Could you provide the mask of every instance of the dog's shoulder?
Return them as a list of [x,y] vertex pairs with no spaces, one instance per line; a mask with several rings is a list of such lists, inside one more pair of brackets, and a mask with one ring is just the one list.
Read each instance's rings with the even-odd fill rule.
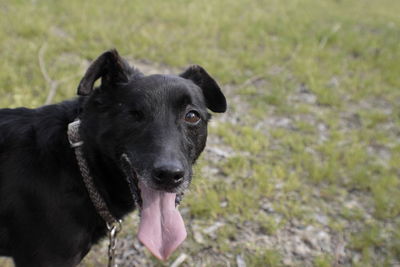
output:
[[15,109],[8,108],[0,109],[0,148],[4,144],[17,139],[21,137],[29,126],[30,122],[34,119],[35,110],[26,108],[13,108]]
[[19,144],[33,144],[38,147],[43,147],[55,140],[55,137],[59,137],[61,133],[66,131],[68,123],[71,122],[78,114],[82,100],[74,99],[51,105],[48,105],[33,109],[23,107],[11,109],[10,108],[0,109],[0,152],[5,150],[8,147],[12,147]]

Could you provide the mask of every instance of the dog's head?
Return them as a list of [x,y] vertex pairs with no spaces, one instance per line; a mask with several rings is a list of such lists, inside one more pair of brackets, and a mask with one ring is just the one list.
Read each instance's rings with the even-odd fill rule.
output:
[[[210,75],[200,66],[192,66],[179,75],[155,75],[145,76],[119,56],[116,50],[111,50],[104,53],[91,64],[79,85],[77,94],[88,96],[81,115],[82,125],[81,133],[83,138],[89,140],[89,145],[118,165],[123,155],[132,167],[141,191],[151,190],[147,196],[157,192],[182,193],[190,183],[192,175],[192,166],[205,147],[207,136],[207,123],[211,116],[208,109],[214,112],[226,112],[226,100],[218,85]],[[98,88],[94,88],[94,84],[101,77],[101,83]],[[146,201],[143,192],[140,201]]]
[[[123,153],[127,154],[142,182],[155,189],[171,192],[178,192],[186,187],[191,178],[191,167],[205,147],[207,135],[207,123],[210,117],[207,108],[214,112],[224,112],[226,108],[226,100],[219,87],[212,77],[201,66],[192,66],[180,75],[155,75],[145,76],[136,69],[130,67],[128,63],[118,55],[116,49],[104,53],[91,64],[78,87],[78,95],[89,95],[82,114],[85,139],[90,139],[100,152],[118,161]],[[101,85],[95,89],[94,82],[101,77]]]

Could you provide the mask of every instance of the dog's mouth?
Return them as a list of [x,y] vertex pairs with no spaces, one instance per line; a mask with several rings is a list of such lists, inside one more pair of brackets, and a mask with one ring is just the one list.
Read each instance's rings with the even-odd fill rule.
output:
[[153,255],[162,260],[166,260],[185,239],[187,234],[182,217],[176,207],[182,199],[184,193],[172,193],[153,189],[141,180],[133,167],[127,154],[122,154],[121,159],[122,169],[124,172],[134,201],[140,210],[140,222],[138,234],[139,239],[149,250]]

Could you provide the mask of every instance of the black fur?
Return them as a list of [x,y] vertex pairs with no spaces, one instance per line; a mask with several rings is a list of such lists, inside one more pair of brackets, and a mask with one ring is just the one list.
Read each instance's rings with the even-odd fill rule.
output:
[[[140,179],[152,188],[172,192],[183,192],[189,184],[192,176],[192,166],[205,146],[207,134],[207,122],[210,117],[207,108],[216,112],[225,112],[226,101],[218,86],[205,70],[198,66],[191,67],[180,76],[168,75],[157,75],[145,76],[122,59],[114,49],[101,55],[89,68],[78,87],[78,92],[81,96],[73,100],[34,109],[0,109],[0,255],[12,256],[17,266],[76,266],[95,243],[106,234],[105,223],[96,212],[83,183],[73,151],[69,145],[67,137],[67,125],[78,117],[82,120],[80,131],[84,144],[84,152],[97,187],[114,216],[121,218],[136,207],[119,163],[122,152],[128,155]],[[102,82],[99,88],[93,88],[94,82],[101,77]],[[200,118],[198,122],[189,121],[189,117]]]

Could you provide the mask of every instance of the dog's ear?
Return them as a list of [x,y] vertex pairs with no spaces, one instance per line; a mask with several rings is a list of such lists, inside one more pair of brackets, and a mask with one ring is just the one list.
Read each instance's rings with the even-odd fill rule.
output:
[[217,83],[201,66],[197,65],[191,66],[180,75],[182,77],[190,80],[194,83],[201,88],[206,101],[207,108],[214,112],[222,113],[226,111],[227,107],[226,99]]
[[129,78],[133,70],[125,60],[121,58],[116,50],[113,49],[105,52],[101,55],[94,61],[90,65],[80,83],[77,91],[78,95],[89,95],[93,90],[94,85],[97,79],[102,78],[101,82],[102,86],[107,86],[119,83],[125,83],[129,81]]

